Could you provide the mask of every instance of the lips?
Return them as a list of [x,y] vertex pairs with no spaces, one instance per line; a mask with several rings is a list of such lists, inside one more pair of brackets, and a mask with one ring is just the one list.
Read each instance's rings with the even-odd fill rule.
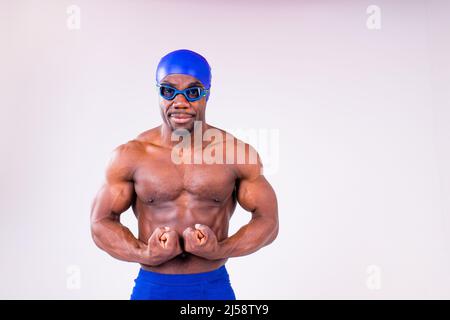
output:
[[173,120],[176,123],[181,124],[189,122],[190,120],[194,118],[194,116],[193,114],[185,113],[170,113],[169,116],[169,118]]

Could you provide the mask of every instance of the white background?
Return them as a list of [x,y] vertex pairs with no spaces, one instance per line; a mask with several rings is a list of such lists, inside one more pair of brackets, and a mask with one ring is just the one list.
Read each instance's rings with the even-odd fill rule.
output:
[[[159,59],[167,52],[185,47],[205,55],[213,68],[212,91],[207,108],[207,122],[225,129],[279,129],[279,170],[268,176],[279,197],[280,235],[273,244],[250,256],[229,259],[227,267],[238,299],[339,299],[450,298],[450,233],[450,60],[450,4],[446,1],[286,1],[173,1],[1,1],[0,8],[0,165],[0,299],[128,299],[139,265],[114,260],[93,245],[89,228],[90,204],[103,180],[104,168],[114,147],[161,123],[154,86],[154,72]],[[368,30],[366,8],[373,3],[381,8],[381,30]],[[71,31],[67,26],[67,6],[74,4],[81,9],[81,29]],[[233,232],[249,220],[249,214],[238,208],[231,222]],[[129,210],[122,221],[136,231],[134,215]]]

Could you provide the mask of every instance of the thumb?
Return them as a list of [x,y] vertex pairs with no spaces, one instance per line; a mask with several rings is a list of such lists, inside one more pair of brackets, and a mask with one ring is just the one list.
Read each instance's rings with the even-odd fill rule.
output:
[[197,231],[201,234],[201,238],[204,237],[208,237],[211,231],[209,227],[205,225],[199,224],[195,224],[195,227]]
[[164,227],[160,234],[159,239],[163,241],[166,241],[168,238],[168,233],[170,230],[170,228],[166,226],[167,227]]
[[157,242],[164,238],[162,238],[166,232],[167,228],[168,227],[157,227],[153,232],[148,241],[149,244],[154,241]]

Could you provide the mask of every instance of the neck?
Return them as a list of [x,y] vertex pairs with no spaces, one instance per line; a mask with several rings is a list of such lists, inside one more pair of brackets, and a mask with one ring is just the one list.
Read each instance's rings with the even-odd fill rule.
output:
[[[177,137],[171,138],[174,133],[171,127],[167,123],[163,123],[160,128],[160,142],[163,146],[171,148],[176,145],[181,141]],[[208,126],[205,121],[196,121],[194,127],[187,135],[190,136],[191,144],[194,145],[194,142],[197,141],[197,144],[200,140],[202,145],[206,143],[203,140],[203,135],[208,128]]]

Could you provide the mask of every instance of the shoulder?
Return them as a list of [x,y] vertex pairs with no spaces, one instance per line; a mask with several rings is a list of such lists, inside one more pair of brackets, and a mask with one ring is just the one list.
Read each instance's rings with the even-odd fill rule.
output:
[[257,178],[262,175],[263,166],[259,155],[256,149],[250,144],[236,137],[230,133],[218,128],[212,127],[220,132],[224,142],[225,140],[224,149],[226,159],[226,163],[232,165],[237,177],[241,179],[248,179],[252,180]]
[[159,127],[155,127],[141,133],[133,139],[125,143],[120,145],[113,150],[112,155],[112,159],[119,161],[135,160],[135,158],[140,156],[148,151],[148,144],[155,144],[159,134]]
[[134,139],[127,142],[118,146],[112,151],[111,160],[114,162],[125,162],[128,160],[132,160],[136,157],[143,151],[144,145],[141,141],[137,140]]
[[139,134],[133,141],[139,142],[143,144],[152,144],[156,143],[160,136],[160,126],[158,126],[145,131]]
[[142,154],[143,148],[142,142],[135,140],[131,140],[127,142],[118,146],[112,151],[109,162],[107,166],[106,172],[106,176],[107,180],[114,180],[118,178],[121,180],[132,180],[133,175],[136,168],[136,164],[138,159]]
[[237,138],[231,133],[223,129],[209,125],[207,130],[203,133],[203,137],[204,139],[208,139],[213,136],[214,136],[214,143],[221,143],[228,148],[234,147],[235,148],[238,146],[248,149],[250,145]]
[[[236,144],[237,162],[236,160],[235,168],[237,176],[241,179],[254,180],[258,178],[263,175],[263,165],[259,155],[255,148],[249,144],[241,141],[237,141]],[[241,153],[241,155],[238,154]]]

